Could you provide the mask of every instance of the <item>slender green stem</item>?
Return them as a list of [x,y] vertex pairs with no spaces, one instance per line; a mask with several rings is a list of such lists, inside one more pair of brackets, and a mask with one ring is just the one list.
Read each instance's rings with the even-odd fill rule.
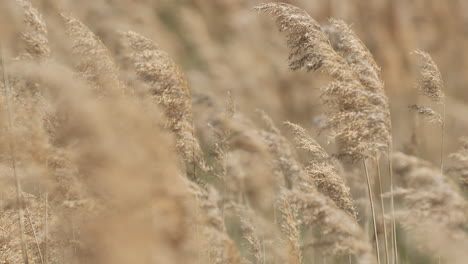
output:
[[369,197],[372,215],[374,229],[374,233],[376,248],[376,252],[377,260],[378,264],[380,264],[381,263],[379,249],[380,248],[379,246],[376,219],[375,214],[374,203],[372,194],[372,190],[370,182],[366,160],[363,160],[364,167],[368,190]]

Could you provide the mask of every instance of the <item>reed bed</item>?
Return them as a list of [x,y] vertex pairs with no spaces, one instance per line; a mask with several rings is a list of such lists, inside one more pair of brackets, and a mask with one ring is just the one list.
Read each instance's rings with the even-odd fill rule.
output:
[[[328,0],[320,12],[311,4],[266,3],[254,7],[224,0],[208,5],[202,1],[84,1],[83,6],[59,1],[8,0],[0,2],[1,77],[0,94],[0,263],[215,263],[219,264],[396,263],[465,263],[468,258],[467,141],[463,138],[463,114],[455,111],[451,103],[464,76],[447,73],[449,63],[438,64],[440,57],[413,47],[418,32],[411,32],[407,16],[398,23],[402,3],[383,0],[367,6],[360,1],[340,5]],[[371,35],[352,23],[356,7],[372,15],[384,13],[386,19],[372,26],[378,28]],[[461,14],[448,22],[446,36],[456,38],[455,47],[463,50],[460,24],[468,22]],[[462,7],[448,0],[446,13]],[[207,16],[218,22],[204,24]],[[404,92],[395,83],[409,88]],[[413,13],[418,7],[408,4]]]

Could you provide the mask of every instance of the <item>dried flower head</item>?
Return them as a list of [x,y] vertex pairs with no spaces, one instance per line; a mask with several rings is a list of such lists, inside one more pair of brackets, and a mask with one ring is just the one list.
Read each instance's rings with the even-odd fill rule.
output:
[[[322,89],[323,93],[322,100],[328,106],[329,112],[328,128],[332,130],[332,138],[336,139],[340,147],[340,155],[355,160],[360,160],[374,155],[378,152],[387,150],[391,139],[390,135],[389,114],[386,96],[383,93],[381,82],[376,80],[370,81],[362,74],[367,72],[361,69],[361,65],[350,66],[348,62],[333,49],[327,37],[320,27],[318,23],[302,10],[291,5],[280,3],[271,3],[258,6],[256,10],[267,12],[274,16],[280,31],[287,31],[287,42],[290,49],[290,68],[294,70],[300,69],[315,70],[323,67],[333,79],[332,83]],[[355,50],[362,51],[363,47],[359,47]],[[378,77],[378,72],[373,75]],[[350,40],[352,36],[347,35]],[[356,44],[356,41],[350,43]]]
[[355,219],[343,211],[337,208],[335,204],[327,197],[319,193],[309,192],[304,192],[297,190],[285,190],[283,194],[289,202],[294,210],[298,212],[301,225],[310,227],[316,225],[321,227],[319,229],[321,237],[318,241],[306,246],[312,246],[320,248],[332,254],[353,254],[357,256],[359,263],[371,263],[372,255],[371,250],[371,246],[364,233]]
[[73,40],[73,53],[77,55],[79,62],[77,66],[81,76],[99,92],[103,92],[106,90],[119,90],[124,89],[124,85],[120,82],[119,77],[118,69],[110,52],[96,35],[86,26],[80,21],[69,14],[61,13],[67,29],[67,35]]
[[439,69],[429,54],[425,52],[420,50],[413,51],[419,58],[421,60],[419,68],[420,68],[420,76],[418,82],[418,88],[421,93],[429,98],[433,101],[442,104],[444,103],[444,86],[441,74]]
[[123,41],[130,51],[130,58],[133,63],[139,77],[144,81],[150,85],[151,95],[164,110],[167,117],[167,122],[166,126],[176,134],[177,138],[177,147],[184,160],[189,163],[193,163],[198,162],[203,168],[202,153],[198,141],[194,135],[194,128],[192,122],[192,113],[191,98],[186,79],[175,63],[169,56],[150,40],[143,36],[134,32],[130,31],[122,34]]
[[286,125],[294,132],[294,140],[298,148],[306,150],[310,158],[306,168],[305,169],[306,173],[310,176],[320,192],[329,197],[337,204],[337,206],[354,218],[358,217],[355,209],[353,200],[351,196],[349,187],[347,187],[343,179],[339,174],[338,170],[334,165],[334,160],[328,154],[316,141],[309,137],[303,128],[295,124],[287,122]]
[[51,53],[48,40],[48,34],[46,25],[40,13],[34,8],[32,6],[30,2],[26,0],[16,0],[21,6],[23,10],[25,15],[24,20],[27,26],[27,32],[23,33],[22,38],[26,45],[26,54],[23,56],[30,57],[40,59],[44,59],[49,57]]
[[442,125],[443,120],[439,114],[433,110],[431,108],[422,106],[414,105],[410,105],[407,107],[411,110],[415,111],[420,115],[424,117],[428,122],[433,123],[440,125]]

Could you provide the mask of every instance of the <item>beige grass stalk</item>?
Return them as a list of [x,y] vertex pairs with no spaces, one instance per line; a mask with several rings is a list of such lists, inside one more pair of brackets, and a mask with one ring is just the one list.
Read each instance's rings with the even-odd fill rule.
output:
[[241,264],[241,259],[240,254],[234,242],[228,235],[224,220],[224,211],[221,211],[218,206],[219,194],[215,188],[209,185],[205,188],[193,182],[188,182],[189,190],[196,198],[201,209],[201,213],[198,225],[200,225],[203,230],[203,238],[207,243],[207,258],[211,260],[210,263],[225,264]]
[[3,43],[0,43],[0,56],[3,75],[3,90],[5,97],[5,106],[7,114],[7,118],[8,122],[7,127],[8,128],[9,148],[11,162],[11,166],[15,182],[16,196],[16,204],[18,216],[18,221],[20,233],[20,240],[23,259],[23,264],[28,264],[29,262],[25,235],[24,216],[24,202],[22,198],[22,189],[20,180],[17,171],[16,153],[15,138],[13,130],[13,123],[12,110],[10,107],[10,90],[11,88],[9,84],[6,61],[6,57]]
[[[308,246],[315,246],[320,247],[327,252],[331,252],[335,254],[356,255],[359,263],[372,263],[371,246],[367,240],[364,232],[358,224],[355,218],[342,208],[338,207],[336,202],[331,199],[328,195],[318,191],[316,186],[316,182],[309,175],[299,162],[291,154],[291,145],[288,141],[273,124],[272,120],[263,113],[263,118],[267,125],[268,130],[261,133],[268,143],[275,161],[282,166],[278,166],[284,175],[288,175],[292,172],[296,173],[296,178],[289,187],[291,189],[282,188],[280,199],[285,200],[291,207],[292,212],[297,212],[298,214],[293,221],[289,221],[287,228],[291,233],[289,238],[291,242],[290,255],[298,257],[298,253],[294,249],[295,242],[295,228],[293,222],[297,220],[301,228],[315,226],[320,227],[321,238],[317,243],[307,244],[301,247],[304,251]],[[299,132],[298,136],[303,137],[300,141],[304,143],[311,139]],[[322,156],[326,154],[321,153]]]
[[368,194],[369,196],[371,209],[372,215],[373,224],[375,237],[376,249],[377,262],[380,263],[381,263],[380,259],[380,255],[379,241],[377,234],[377,226],[375,212],[373,198],[372,190],[367,167],[366,162],[367,161],[363,160],[364,169],[365,173],[368,190]]
[[66,32],[73,42],[73,52],[77,57],[77,67],[80,74],[93,88],[103,94],[107,90],[115,90],[124,91],[124,84],[119,79],[118,69],[110,52],[97,36],[85,25],[80,21],[69,14],[65,13],[61,13],[62,18],[66,26],[67,31]]
[[[385,116],[384,121],[386,121],[383,135],[385,135],[382,142],[386,142],[389,150],[392,142],[391,135],[391,131],[390,112],[388,100],[384,90],[384,83],[381,76],[381,69],[376,63],[373,56],[363,43],[346,23],[342,20],[331,18],[330,21],[331,26],[325,30],[328,34],[335,50],[341,54],[351,66],[353,70],[357,75],[360,81],[368,91],[372,93],[371,100],[376,105],[379,110],[379,114]],[[385,218],[382,217],[385,235],[384,236],[386,260],[389,264],[389,258],[386,234],[386,227]],[[376,153],[377,164],[378,172],[377,170],[378,179],[381,189],[381,178],[380,167],[378,161],[378,153]],[[381,209],[384,215],[385,211],[383,197],[380,197]],[[394,254],[397,255],[396,250],[396,240],[392,240],[392,246],[394,249]],[[393,179],[390,180],[391,190],[393,187]],[[394,232],[394,228],[392,224],[392,233]],[[391,150],[387,155],[391,156]],[[393,217],[392,213],[392,222],[395,222]]]
[[173,60],[155,44],[147,38],[135,32],[130,31],[121,34],[122,38],[130,53],[130,58],[138,75],[144,82],[148,84],[150,89],[149,93],[164,110],[167,120],[166,126],[176,134],[178,149],[184,160],[194,166],[198,163],[199,166],[203,168],[202,152],[194,131],[192,114],[191,97],[187,82],[183,74]]
[[[29,210],[26,207],[25,209],[26,215],[28,219],[29,224],[33,233],[35,243],[40,259],[41,263],[43,264],[44,262],[44,260],[42,252],[40,248],[40,247],[36,231],[34,225],[33,227],[33,222],[32,222]],[[24,196],[23,199],[24,201]]]
[[293,206],[290,203],[286,196],[280,194],[279,203],[279,209],[282,214],[281,228],[286,237],[288,244],[288,258],[289,264],[303,264],[303,259],[302,250],[300,244],[300,227],[298,219],[298,212],[294,210]]
[[[329,107],[328,118],[328,127],[332,132],[332,136],[339,144],[341,156],[357,161],[364,161],[375,153],[387,151],[391,141],[390,132],[390,122],[388,104],[388,100],[383,91],[383,86],[375,66],[367,67],[370,60],[367,52],[363,49],[363,45],[356,44],[354,36],[348,33],[344,34],[344,40],[348,41],[353,55],[360,59],[349,62],[332,48],[328,38],[322,30],[317,22],[301,9],[287,4],[279,3],[263,4],[255,9],[270,13],[276,18],[276,23],[281,31],[287,31],[287,40],[290,51],[290,68],[294,70],[300,69],[315,70],[323,67],[334,81],[323,89],[322,101]],[[378,234],[375,232],[375,239],[378,240]]]
[[420,74],[417,86],[421,94],[425,96],[435,103],[442,105],[442,117],[434,112],[433,110],[427,107],[419,107],[418,112],[427,117],[430,121],[435,118],[431,116],[439,116],[435,119],[441,126],[441,135],[440,158],[440,172],[443,173],[444,161],[445,120],[446,110],[443,79],[438,67],[429,54],[420,50],[412,52],[417,55],[420,60],[419,68]]
[[[390,260],[390,256],[388,251],[389,249],[388,247],[387,230],[385,219],[385,209],[383,193],[382,184],[382,180],[380,166],[380,160],[378,155],[376,155],[375,160],[377,177],[379,189],[379,194],[381,209],[381,213],[382,223],[384,234],[384,243],[385,247],[386,263],[389,264]],[[392,240],[392,244],[393,246],[393,242]]]
[[319,191],[328,196],[337,204],[337,206],[349,214],[352,218],[357,218],[357,213],[354,207],[354,203],[352,199],[349,187],[347,187],[343,179],[339,174],[337,169],[333,164],[334,162],[332,158],[317,142],[307,135],[307,132],[301,127],[295,124],[288,122],[284,123],[294,132],[294,141],[298,148],[305,150],[309,155],[309,162],[305,170],[313,179]]

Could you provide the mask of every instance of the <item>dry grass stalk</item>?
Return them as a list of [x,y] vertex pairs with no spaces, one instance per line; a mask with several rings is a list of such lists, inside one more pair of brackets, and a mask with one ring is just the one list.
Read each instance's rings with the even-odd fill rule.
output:
[[[310,176],[309,169],[304,169],[291,155],[277,151],[273,151],[274,158],[282,164],[281,169],[284,174],[294,171],[297,179],[295,180],[291,190],[281,187],[280,208],[285,218],[282,227],[285,232],[289,246],[289,255],[294,259],[300,259],[300,253],[297,249],[297,238],[296,229],[302,227],[319,227],[321,238],[318,243],[312,245],[337,254],[357,254],[359,263],[372,263],[371,247],[365,237],[364,233],[356,221],[355,216],[348,211],[349,207],[341,208],[336,201],[332,200],[329,193],[317,190],[316,178]],[[288,123],[295,131],[299,147],[306,146],[307,151],[313,150],[311,160],[319,159],[315,165],[330,162],[331,158],[316,142],[312,142],[303,129],[296,125]],[[270,149],[282,150],[280,147],[291,148],[290,144],[279,132],[270,119],[265,116],[271,134],[267,134],[270,138]],[[345,197],[336,197],[338,202],[348,201],[343,204],[353,207],[349,192],[342,180],[335,179],[339,181],[331,186],[339,187],[338,192]],[[271,137],[272,133],[276,137]],[[331,170],[336,173],[336,169]]]
[[216,189],[208,185],[206,189],[193,182],[187,182],[188,185],[191,192],[197,199],[199,201],[199,205],[202,211],[201,215],[200,224],[203,229],[203,236],[207,236],[207,254],[206,258],[212,263],[227,264],[237,264],[242,262],[240,255],[234,243],[227,233],[226,226],[225,227],[223,212],[219,209],[218,204],[220,196]]
[[426,119],[428,122],[436,124],[442,126],[443,121],[442,120],[441,116],[436,112],[430,108],[428,107],[421,106],[415,105],[412,105],[408,106],[409,109],[415,111]]
[[309,192],[297,190],[285,191],[284,194],[295,211],[300,212],[299,217],[301,226],[320,226],[319,230],[322,238],[316,243],[307,246],[312,246],[320,248],[332,254],[341,254],[346,255],[351,254],[356,255],[359,263],[373,263],[372,258],[371,247],[363,231],[358,224],[355,219],[351,217],[343,211],[338,208],[329,198],[313,191],[313,186]]
[[360,80],[359,76],[345,59],[338,54],[332,47],[325,33],[321,31],[320,25],[304,11],[291,5],[280,3],[271,3],[256,7],[257,10],[271,13],[275,18],[280,31],[288,31],[287,40],[290,51],[290,68],[294,70],[300,69],[315,70],[323,67],[333,79],[332,83],[323,88],[322,98],[324,103],[329,106],[329,115],[328,126],[334,131],[332,136],[340,145],[340,155],[356,160],[360,160],[373,155],[377,152],[387,151],[390,141],[388,113],[386,107],[386,96],[380,91],[376,92],[367,89]]
[[312,177],[317,189],[325,195],[331,198],[337,205],[340,208],[354,218],[357,218],[357,213],[354,207],[354,204],[351,196],[349,187],[347,187],[343,179],[336,168],[333,164],[334,162],[332,158],[317,142],[307,135],[307,133],[301,126],[287,122],[286,125],[294,132],[294,140],[298,148],[305,150],[309,156],[309,161],[305,170],[310,177]]
[[418,80],[418,84],[417,86],[421,94],[429,98],[434,102],[441,104],[444,104],[444,86],[441,74],[439,69],[434,61],[429,54],[421,50],[417,50],[413,52],[418,56],[421,61],[419,67],[420,72],[420,76]]
[[294,154],[294,150],[289,141],[284,137],[280,131],[276,126],[271,118],[264,112],[260,111],[261,118],[266,126],[266,130],[260,131],[260,134],[268,146],[270,152],[274,158],[273,161],[277,173],[282,174],[285,183],[287,188],[291,188],[296,185],[301,172],[301,164],[297,160]]
[[124,85],[120,82],[119,77],[118,69],[110,52],[96,35],[84,24],[69,14],[65,13],[60,13],[66,26],[67,32],[66,32],[73,42],[73,52],[77,57],[79,61],[77,65],[76,65],[81,76],[98,91],[102,93],[107,90],[124,90]]
[[280,224],[282,230],[286,237],[288,245],[288,258],[289,264],[303,264],[303,258],[301,246],[300,241],[300,237],[301,233],[298,218],[298,212],[292,206],[286,196],[280,195],[279,202],[279,209],[282,214],[282,220]]
[[421,61],[419,66],[420,72],[420,76],[418,80],[418,88],[422,95],[426,96],[432,101],[439,104],[442,104],[442,116],[438,122],[434,111],[426,107],[418,106],[417,112],[426,117],[429,121],[433,120],[437,122],[441,125],[441,136],[440,159],[440,170],[443,174],[444,158],[444,150],[445,128],[445,122],[446,108],[444,92],[444,86],[441,73],[436,64],[428,53],[420,50],[413,51],[418,56]]
[[37,59],[45,59],[50,57],[51,51],[49,45],[47,28],[45,22],[42,17],[40,13],[33,7],[29,1],[25,0],[16,0],[21,6],[24,12],[24,20],[27,27],[27,32],[23,33],[22,38],[26,45],[26,54],[22,57],[29,57]]
[[142,80],[149,84],[151,94],[164,110],[167,117],[166,126],[176,134],[177,140],[177,147],[184,160],[193,165],[197,163],[202,167],[202,153],[198,141],[195,137],[192,121],[192,113],[191,98],[186,79],[177,66],[169,56],[150,40],[135,32],[130,31],[122,34],[122,38],[130,51],[130,58],[133,63],[137,73]]
[[287,249],[280,232],[275,224],[257,210],[246,204],[233,203],[229,205],[234,213],[238,216],[243,237],[247,242],[250,255],[254,262],[252,263],[287,263],[288,261]]

